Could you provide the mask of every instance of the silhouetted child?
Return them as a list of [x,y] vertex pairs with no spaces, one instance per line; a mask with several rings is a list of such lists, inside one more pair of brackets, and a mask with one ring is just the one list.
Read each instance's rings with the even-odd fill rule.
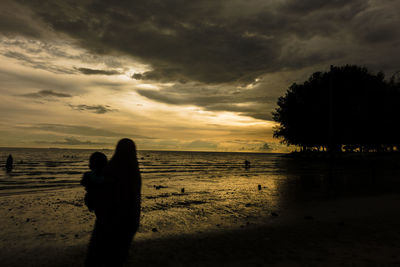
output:
[[104,153],[99,152],[95,152],[90,156],[89,163],[89,167],[92,171],[85,172],[82,178],[81,183],[85,188],[86,192],[84,200],[86,205],[90,211],[95,211],[97,216],[97,208],[101,205],[102,201],[102,194],[105,185],[104,170],[107,164],[107,158]]

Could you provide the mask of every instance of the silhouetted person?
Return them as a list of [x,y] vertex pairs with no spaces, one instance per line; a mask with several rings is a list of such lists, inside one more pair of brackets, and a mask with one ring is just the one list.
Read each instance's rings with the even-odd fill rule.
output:
[[244,166],[246,169],[250,168],[250,161],[246,160],[245,159]]
[[85,203],[90,211],[94,211],[96,215],[96,219],[95,224],[89,244],[85,266],[101,266],[103,262],[102,256],[105,251],[105,235],[106,215],[105,217],[107,203],[105,198],[106,194],[106,184],[104,172],[107,164],[107,158],[102,152],[94,152],[89,159],[89,168],[92,170],[84,173],[81,183],[85,188],[86,192],[85,197]]
[[6,170],[7,172],[11,172],[13,168],[13,158],[11,154],[10,154],[7,159],[6,162]]
[[81,185],[85,187],[86,192],[84,200],[86,205],[90,211],[96,211],[96,206],[101,206],[102,198],[102,194],[104,190],[105,184],[104,170],[107,164],[107,159],[106,155],[100,152],[95,152],[90,156],[89,163],[89,167],[92,171],[85,172],[81,181]]
[[106,189],[105,188],[106,207],[104,219],[97,220],[91,241],[99,242],[99,245],[94,245],[94,249],[88,251],[87,265],[95,265],[93,263],[100,259],[102,263],[108,266],[122,266],[127,257],[132,240],[139,226],[141,201],[141,178],[136,155],[136,148],[133,141],[125,138],[119,141],[113,156],[106,167],[105,173]]

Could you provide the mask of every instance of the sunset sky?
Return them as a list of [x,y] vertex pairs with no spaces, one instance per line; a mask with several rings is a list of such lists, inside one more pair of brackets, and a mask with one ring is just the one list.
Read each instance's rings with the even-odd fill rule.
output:
[[24,0],[14,1],[0,0],[0,86],[1,94],[0,147],[41,147],[112,148],[121,136],[132,138],[140,149],[161,150],[244,151],[265,152],[282,152],[287,148],[271,137],[274,125],[271,113],[276,107],[277,100],[293,82],[302,82],[315,71],[327,70],[330,65],[355,64],[368,67],[372,72],[383,71],[388,77],[400,69],[400,0],[227,0],[223,1],[155,0],[138,1],[74,0],[70,1]]

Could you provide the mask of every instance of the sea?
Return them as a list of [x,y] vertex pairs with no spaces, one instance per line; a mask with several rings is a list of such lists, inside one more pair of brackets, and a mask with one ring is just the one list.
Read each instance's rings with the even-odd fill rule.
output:
[[[228,177],[235,177],[235,178],[255,176],[271,176],[277,169],[275,162],[282,154],[243,153],[197,152],[177,151],[138,151],[137,155],[141,173],[144,184],[148,183],[160,189],[173,188],[181,190],[186,184],[188,188],[194,187],[198,189],[197,183],[221,181]],[[70,149],[46,148],[0,148],[0,194],[7,194],[59,189],[64,188],[79,187],[82,174],[89,170],[89,157],[93,152],[98,151],[104,153],[110,160],[113,150]],[[5,166],[8,155],[12,155],[14,164],[11,172],[5,172]],[[245,166],[246,159],[250,164],[250,168]]]
[[[273,219],[289,209],[295,210],[299,206],[325,202],[340,198],[400,192],[400,169],[383,168],[368,161],[337,163],[332,164],[322,161],[307,159],[300,160],[289,157],[285,154],[265,153],[192,152],[182,151],[138,151],[137,155],[142,178],[142,226],[141,231],[145,232],[174,230],[192,232],[198,229],[212,229],[235,226],[240,227]],[[88,164],[89,156],[97,150],[40,148],[0,148],[0,198],[15,195],[24,195],[40,193],[51,194],[67,190],[78,193],[72,204],[82,208],[84,191],[80,183],[83,173],[89,170]],[[5,169],[6,158],[11,154],[14,160],[14,169],[7,173]],[[108,158],[112,158],[113,150],[98,150],[106,154]],[[245,161],[251,163],[246,168]]]

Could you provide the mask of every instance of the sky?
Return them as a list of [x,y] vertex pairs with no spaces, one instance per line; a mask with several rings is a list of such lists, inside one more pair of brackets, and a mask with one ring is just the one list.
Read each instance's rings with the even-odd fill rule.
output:
[[291,84],[304,82],[313,72],[328,70],[330,65],[355,64],[369,68],[373,72],[383,71],[388,77],[400,69],[400,1],[396,0],[189,0],[121,0],[117,1],[95,0],[0,0],[0,7],[0,147],[13,147],[113,148],[119,139],[125,137],[132,138],[141,150],[243,151],[250,152],[286,152],[288,148],[272,137],[275,124],[271,118],[277,102]]

